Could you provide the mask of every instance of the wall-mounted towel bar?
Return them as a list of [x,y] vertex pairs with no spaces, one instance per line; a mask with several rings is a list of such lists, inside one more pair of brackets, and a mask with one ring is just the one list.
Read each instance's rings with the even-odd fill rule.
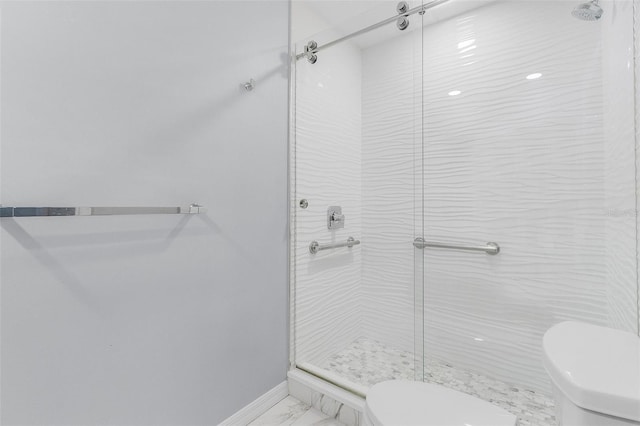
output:
[[183,207],[0,207],[0,217],[30,217],[53,216],[92,216],[115,215],[134,215],[157,214],[194,214],[205,213],[206,209],[196,203],[189,206]]
[[493,242],[489,242],[482,246],[469,246],[457,245],[445,243],[426,241],[423,238],[419,237],[414,239],[413,246],[419,249],[422,249],[428,247],[464,250],[469,251],[482,251],[488,253],[486,254],[495,255],[500,252],[500,247],[497,243]]
[[319,251],[324,250],[345,247],[352,247],[360,244],[360,240],[356,240],[352,237],[349,237],[346,241],[337,243],[322,245],[316,241],[312,241],[309,246],[309,250],[311,254],[315,254]]

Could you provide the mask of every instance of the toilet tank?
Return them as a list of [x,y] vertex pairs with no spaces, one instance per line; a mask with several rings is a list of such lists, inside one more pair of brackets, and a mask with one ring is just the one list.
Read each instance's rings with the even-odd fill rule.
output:
[[640,338],[633,333],[572,321],[568,321],[556,325],[549,329],[543,338],[544,364],[554,386],[554,394],[560,417],[565,419],[565,424],[597,425],[608,424],[640,424]]

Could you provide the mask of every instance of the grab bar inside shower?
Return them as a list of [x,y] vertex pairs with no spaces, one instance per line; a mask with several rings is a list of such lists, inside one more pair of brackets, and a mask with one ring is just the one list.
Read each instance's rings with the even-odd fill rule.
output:
[[312,241],[309,246],[309,250],[311,254],[315,254],[319,251],[330,249],[345,247],[352,247],[360,244],[360,240],[356,240],[350,236],[346,241],[337,243],[322,245],[316,241]]
[[132,215],[155,214],[197,214],[206,212],[205,208],[197,204],[193,204],[183,207],[0,207],[0,217],[33,217],[56,216],[94,216],[117,215]]
[[486,253],[490,255],[497,255],[500,251],[500,247],[497,243],[493,242],[489,242],[482,246],[474,246],[458,245],[446,243],[427,241],[423,238],[419,237],[414,239],[413,244],[415,248],[422,249],[428,247],[450,249],[455,249],[469,251],[481,251]]

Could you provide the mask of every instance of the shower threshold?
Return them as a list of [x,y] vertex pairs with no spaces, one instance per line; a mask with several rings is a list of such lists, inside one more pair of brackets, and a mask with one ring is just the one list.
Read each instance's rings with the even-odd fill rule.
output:
[[[424,377],[426,382],[438,384],[475,396],[499,406],[519,417],[518,426],[557,426],[553,399],[546,395],[499,381],[480,374],[461,369],[441,361],[425,358],[424,365],[425,372]],[[388,380],[415,380],[414,359],[413,353],[394,349],[374,340],[361,338],[327,359],[318,366],[314,366],[310,372],[359,395],[367,394],[365,390],[377,383]]]

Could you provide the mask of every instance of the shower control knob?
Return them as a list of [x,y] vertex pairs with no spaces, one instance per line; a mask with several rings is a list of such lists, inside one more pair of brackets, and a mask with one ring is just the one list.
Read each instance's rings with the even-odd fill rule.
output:
[[332,230],[333,229],[344,228],[345,224],[345,217],[342,213],[342,209],[341,206],[330,206],[327,211],[327,225],[328,229]]
[[341,214],[338,214],[334,212],[331,219],[334,222],[344,222],[345,218],[345,216]]

